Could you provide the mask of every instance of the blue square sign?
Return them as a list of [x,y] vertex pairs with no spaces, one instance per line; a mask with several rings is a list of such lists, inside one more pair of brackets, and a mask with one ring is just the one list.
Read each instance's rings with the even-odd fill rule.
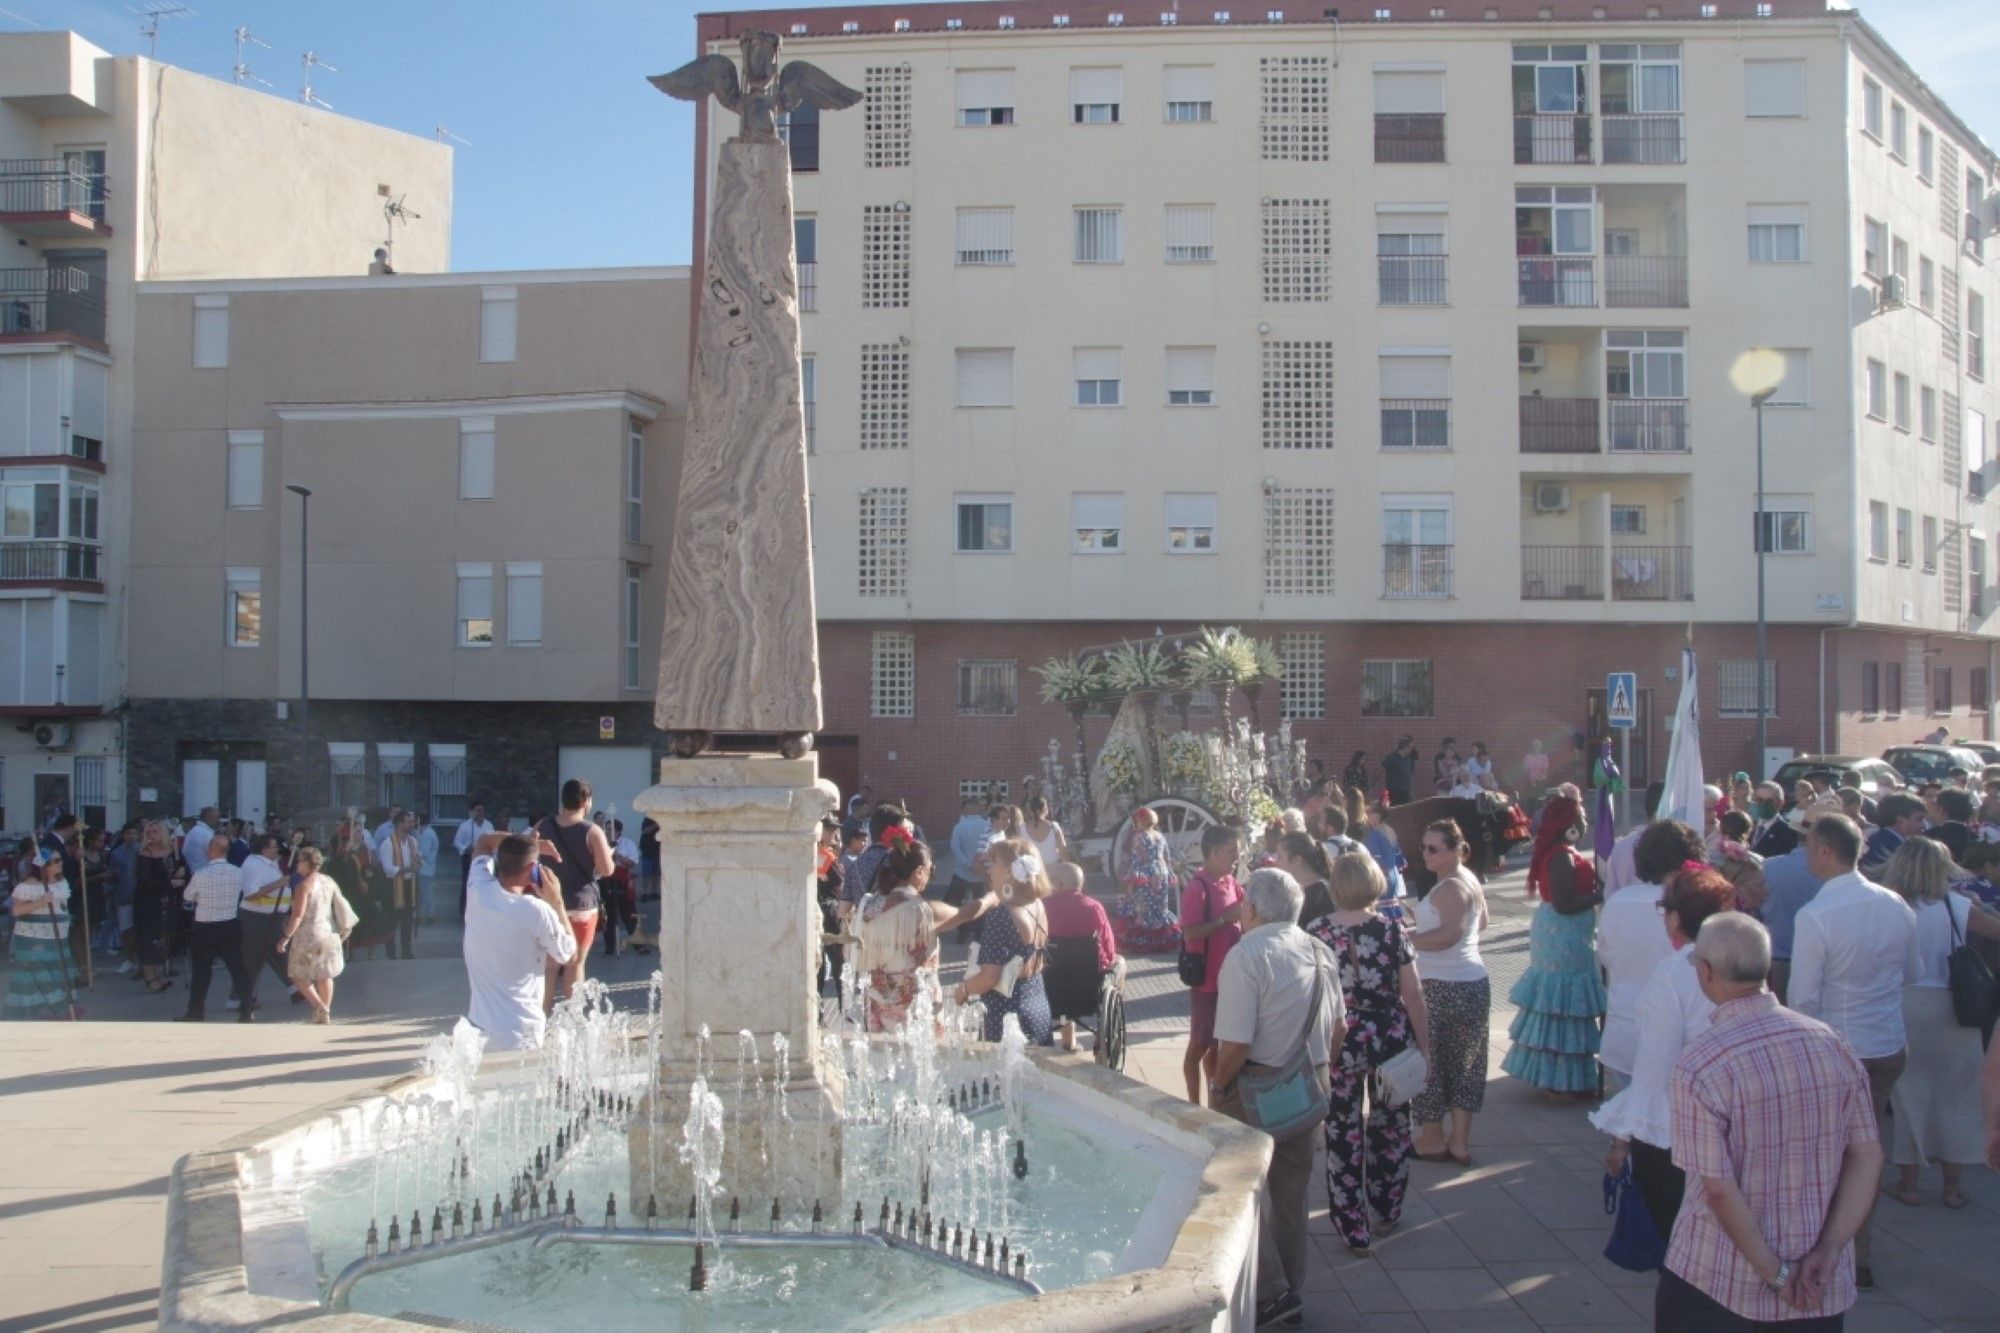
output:
[[1608,726],[1617,729],[1630,729],[1636,726],[1637,692],[1635,672],[1614,672],[1607,675],[1606,705]]

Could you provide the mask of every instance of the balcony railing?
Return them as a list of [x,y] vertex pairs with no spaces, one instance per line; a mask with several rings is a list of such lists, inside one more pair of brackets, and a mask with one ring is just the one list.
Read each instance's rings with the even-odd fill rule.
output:
[[1375,162],[1380,163],[1445,163],[1445,116],[1441,113],[1377,113],[1375,117]]
[[1440,450],[1450,448],[1450,399],[1381,399],[1380,404],[1381,448],[1396,450]]
[[1602,134],[1603,161],[1608,164],[1677,164],[1685,161],[1684,118],[1680,112],[1658,113],[1621,113],[1604,115]]
[[1677,546],[1655,547],[1621,547],[1613,547],[1611,555],[1612,593],[1614,601],[1692,601],[1691,548]]
[[1515,160],[1518,164],[1592,163],[1592,117],[1587,114],[1539,113],[1516,115],[1514,124]]
[[1522,597],[1526,600],[1604,600],[1604,547],[1595,545],[1566,545],[1562,546],[1523,546],[1522,551]]
[[1524,453],[1569,454],[1593,454],[1601,451],[1598,400],[1594,398],[1556,398],[1524,395],[1519,401],[1520,451]]
[[1385,544],[1383,597],[1388,598],[1443,598],[1452,596],[1452,545]]
[[61,159],[0,159],[0,214],[53,213],[78,213],[102,222],[106,213],[107,187],[104,173],[90,171]]
[[801,312],[815,311],[817,307],[817,261],[805,261],[798,264],[798,305]]
[[60,581],[100,582],[100,547],[86,543],[56,540],[0,541],[0,583]]
[[1615,452],[1662,452],[1683,453],[1689,450],[1687,401],[1683,399],[1612,398],[1609,402],[1610,451]]
[[1525,307],[1593,307],[1597,305],[1596,260],[1594,256],[1522,256],[1517,259],[1519,305]]
[[39,268],[0,268],[0,335],[13,336],[68,332],[102,343],[105,331],[105,306],[101,288],[86,271],[72,267],[54,266]]
[[1685,255],[1614,255],[1604,257],[1605,305],[1609,307],[1640,308],[1680,308],[1688,306],[1687,259]]
[[1378,301],[1383,306],[1440,305],[1447,303],[1449,256],[1441,254],[1420,255],[1378,255]]

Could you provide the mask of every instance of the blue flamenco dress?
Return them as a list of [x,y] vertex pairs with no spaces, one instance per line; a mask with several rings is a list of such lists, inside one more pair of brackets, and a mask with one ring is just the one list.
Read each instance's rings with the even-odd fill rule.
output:
[[[1511,1046],[1501,1065],[1507,1074],[1530,1085],[1557,1093],[1591,1093],[1599,1088],[1598,1054],[1606,997],[1595,954],[1596,913],[1588,909],[1565,916],[1546,900],[1535,913],[1530,928],[1528,969],[1510,991],[1509,999],[1518,1009],[1509,1029]],[[1581,875],[1590,875],[1588,862],[1577,867]]]

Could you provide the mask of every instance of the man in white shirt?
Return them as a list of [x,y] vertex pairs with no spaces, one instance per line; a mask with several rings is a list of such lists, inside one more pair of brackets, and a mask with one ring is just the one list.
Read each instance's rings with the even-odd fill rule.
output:
[[483,802],[474,802],[469,809],[468,817],[460,823],[454,835],[453,845],[461,866],[461,889],[458,919],[464,920],[467,902],[467,888],[470,878],[473,849],[478,842],[495,831],[494,825],[487,820]]
[[[182,857],[191,875],[200,872],[212,858],[211,847],[218,834],[219,812],[213,805],[201,810],[193,826],[185,832],[182,842]],[[226,860],[227,842],[225,838],[221,854],[215,854]]]
[[474,843],[462,949],[470,985],[469,1020],[487,1036],[487,1050],[508,1050],[539,1046],[546,1028],[543,1003],[547,963],[564,964],[574,958],[579,944],[565,916],[558,878],[540,867],[537,858],[561,859],[555,845],[519,835],[489,833]]
[[290,880],[278,863],[280,841],[274,833],[263,833],[252,839],[252,850],[238,872],[241,898],[238,911],[243,963],[249,989],[239,992],[240,1009],[256,1008],[256,987],[266,965],[279,977],[282,989],[290,986],[284,958],[276,951],[277,942],[287,923],[293,901]]
[[416,884],[420,863],[420,853],[412,830],[413,818],[398,811],[397,824],[378,839],[375,856],[379,872],[388,885],[388,901],[393,902],[398,934],[398,951],[391,956],[407,960],[414,958],[414,944],[416,905]]
[[[1878,1125],[1886,1122],[1890,1092],[1905,1066],[1907,1038],[1902,1009],[1902,988],[1923,976],[1914,912],[1900,895],[1864,878],[1856,868],[1864,844],[1859,827],[1843,815],[1819,812],[1805,834],[1808,868],[1824,881],[1816,895],[1797,914],[1786,1004],[1798,1012],[1826,1023],[1846,1041],[1867,1072]],[[1857,1285],[1871,1288],[1869,1223],[1865,1221],[1856,1237]]]
[[[183,890],[183,900],[195,908],[191,937],[192,963],[188,1009],[174,1021],[197,1022],[205,1021],[205,1004],[215,962],[221,961],[229,973],[234,993],[247,996],[250,985],[244,975],[238,912],[241,890],[240,869],[227,861],[228,839],[211,834],[202,865]],[[253,1007],[246,1003],[239,1008],[238,1021],[253,1022]]]

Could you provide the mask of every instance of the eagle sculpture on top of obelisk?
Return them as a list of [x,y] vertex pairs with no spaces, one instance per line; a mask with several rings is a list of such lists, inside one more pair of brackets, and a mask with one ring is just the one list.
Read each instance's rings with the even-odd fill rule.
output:
[[720,147],[712,189],[697,313],[688,423],[668,568],[667,603],[654,716],[676,754],[687,758],[707,748],[717,734],[776,733],[782,752],[793,757],[809,751],[822,720],[811,563],[789,154],[777,138],[777,117],[801,105],[840,110],[863,96],[809,63],[776,64],[780,38],[754,30],[741,35],[743,75],[726,55],[709,54],[649,81],[670,96],[698,102],[710,96],[741,117],[740,133]]

